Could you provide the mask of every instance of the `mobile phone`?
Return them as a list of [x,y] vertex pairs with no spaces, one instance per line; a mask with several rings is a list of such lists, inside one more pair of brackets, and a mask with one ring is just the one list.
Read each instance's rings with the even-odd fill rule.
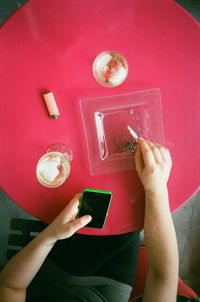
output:
[[101,228],[105,225],[106,217],[107,217],[110,204],[112,197],[112,192],[108,191],[87,188],[83,190],[80,202],[78,214],[77,216],[80,217],[88,214],[92,216],[92,220],[91,221],[87,226],[87,227],[96,228]]

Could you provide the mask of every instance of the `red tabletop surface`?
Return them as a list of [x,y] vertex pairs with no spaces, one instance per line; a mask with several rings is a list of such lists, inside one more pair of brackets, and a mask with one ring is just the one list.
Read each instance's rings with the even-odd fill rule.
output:
[[[8,19],[0,30],[0,99],[2,104],[1,111],[1,187],[22,208],[43,221],[50,222],[76,193],[87,187],[113,191],[113,197],[106,224],[103,230],[83,229],[81,233],[98,235],[124,233],[142,227],[144,215],[144,196],[142,187],[135,171],[122,172],[98,176],[90,176],[86,144],[78,100],[82,98],[122,94],[155,87],[160,88],[165,141],[172,155],[173,167],[169,184],[170,203],[172,212],[186,202],[199,188],[200,154],[199,150],[200,140],[199,112],[200,106],[200,25],[181,7],[172,0],[122,0],[100,1],[80,0],[74,1],[32,0],[27,3]],[[38,159],[43,155],[49,145],[59,142],[68,144],[73,152],[72,170],[69,179],[61,187],[54,189],[45,188],[37,181],[35,172]],[[105,50],[120,51],[127,59],[129,67],[128,77],[122,85],[114,88],[101,87],[93,78],[92,65],[96,55]],[[58,120],[50,120],[41,94],[48,90],[53,92],[61,115]]]

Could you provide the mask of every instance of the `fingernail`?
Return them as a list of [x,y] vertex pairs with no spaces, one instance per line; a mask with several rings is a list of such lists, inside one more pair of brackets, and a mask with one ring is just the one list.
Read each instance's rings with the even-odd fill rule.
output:
[[139,138],[140,140],[144,140],[144,139],[141,135]]
[[92,220],[92,216],[90,215],[85,215],[85,219],[90,220]]

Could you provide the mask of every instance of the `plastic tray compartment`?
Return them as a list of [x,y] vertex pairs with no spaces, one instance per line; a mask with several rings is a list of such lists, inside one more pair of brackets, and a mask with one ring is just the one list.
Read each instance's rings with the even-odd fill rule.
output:
[[80,99],[80,105],[87,144],[89,163],[91,175],[98,175],[122,171],[131,170],[135,168],[133,155],[136,147],[136,143],[127,130],[127,124],[139,135],[164,145],[164,142],[160,95],[160,90],[156,88],[147,90],[139,91],[122,95]]

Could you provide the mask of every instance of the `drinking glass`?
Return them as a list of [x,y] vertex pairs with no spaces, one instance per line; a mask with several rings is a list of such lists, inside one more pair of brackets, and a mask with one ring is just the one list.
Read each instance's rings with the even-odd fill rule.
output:
[[71,164],[72,158],[73,157],[71,149],[66,145],[61,143],[57,143],[59,144],[54,144],[49,147],[46,153],[39,160],[36,169],[36,175],[38,180],[43,186],[51,188],[55,188],[58,187],[64,183],[69,176],[71,168]]
[[104,51],[98,55],[94,61],[93,66],[93,73],[94,77],[99,84],[106,87],[114,87],[119,85],[126,79],[128,72],[128,65],[126,60],[122,54],[118,52],[112,51]]

